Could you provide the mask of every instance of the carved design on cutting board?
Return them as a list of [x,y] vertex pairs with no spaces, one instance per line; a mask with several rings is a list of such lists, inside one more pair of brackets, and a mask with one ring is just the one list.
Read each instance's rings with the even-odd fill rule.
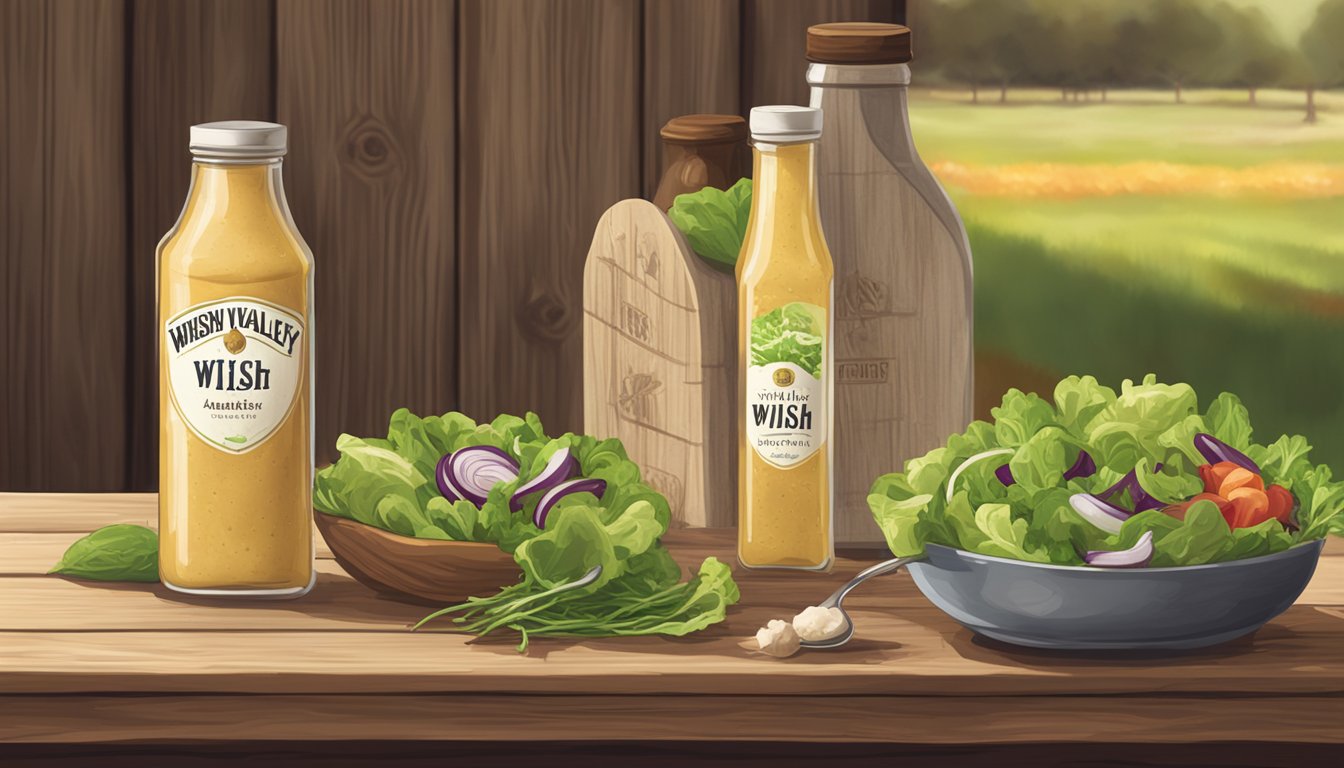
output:
[[660,268],[660,261],[657,243],[657,236],[650,232],[646,232],[641,235],[639,246],[636,253],[636,265],[647,278],[657,282],[659,278]]
[[835,360],[837,384],[884,384],[889,381],[894,361],[890,359],[871,358],[867,359]]
[[839,292],[839,317],[846,319],[861,319],[869,317],[877,317],[890,314],[889,290],[886,283],[856,271],[843,278]]
[[625,417],[635,422],[648,426],[652,425],[656,416],[656,396],[663,390],[663,384],[653,373],[635,372],[629,369],[626,375],[622,378],[618,403],[619,410]]
[[647,346],[651,343],[653,335],[652,321],[646,313],[628,302],[622,301],[620,312],[620,328],[627,335]]
[[684,484],[681,478],[671,472],[646,464],[644,468],[644,474],[643,479],[655,490],[662,494],[669,502],[670,507],[675,510],[681,510],[684,500]]
[[837,319],[838,331],[843,334],[850,349],[863,349],[872,339],[874,330],[871,326],[873,321],[902,314],[892,306],[892,291],[887,283],[856,270],[843,277],[837,289]]

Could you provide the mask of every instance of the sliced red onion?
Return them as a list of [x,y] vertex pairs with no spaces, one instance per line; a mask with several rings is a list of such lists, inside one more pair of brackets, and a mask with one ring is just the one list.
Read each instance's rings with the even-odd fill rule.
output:
[[564,497],[574,493],[588,492],[600,498],[606,489],[606,481],[594,478],[579,478],[561,483],[553,487],[544,494],[535,509],[533,520],[537,528],[544,529],[547,517],[552,508]]
[[1144,492],[1143,497],[1136,501],[1134,512],[1136,514],[1140,512],[1156,509],[1161,509],[1170,505],[1160,500],[1155,497]]
[[1070,496],[1070,505],[1080,516],[1100,529],[1110,533],[1119,533],[1125,520],[1132,516],[1131,513],[1092,494],[1081,493]]
[[573,476],[579,469],[577,460],[573,456],[569,447],[565,447],[552,454],[546,465],[538,475],[522,485],[514,493],[510,502],[511,509],[515,511],[522,509],[524,498],[530,494],[551,489]]
[[446,498],[470,501],[479,507],[484,504],[491,489],[499,483],[516,481],[519,467],[516,461],[503,450],[489,446],[471,446],[459,450],[442,458],[437,466],[436,478],[440,491]]
[[[1064,474],[1062,479],[1066,481],[1077,478],[1088,477],[1095,474],[1097,467],[1091,456],[1085,450],[1080,452],[1075,462]],[[1011,486],[1016,482],[1009,465],[1005,464],[995,469],[995,475],[1004,486]]]
[[959,476],[970,466],[979,461],[998,455],[1012,455],[1015,451],[1010,448],[1002,448],[982,452],[971,456],[966,459],[953,471],[948,480],[946,494],[946,499],[950,504],[955,494],[955,483]]
[[1211,464],[1215,464],[1226,461],[1231,462],[1258,475],[1262,474],[1261,470],[1255,462],[1243,453],[1213,436],[1206,433],[1197,433],[1193,439],[1193,444],[1200,454]]
[[1080,450],[1078,457],[1072,467],[1064,473],[1063,478],[1066,481],[1077,478],[1089,477],[1096,473],[1097,469],[1094,459],[1084,450]]
[[1151,562],[1154,552],[1153,542],[1154,538],[1152,530],[1142,534],[1134,546],[1126,550],[1120,551],[1088,551],[1083,559],[1087,564],[1095,567],[1114,568],[1140,568],[1147,567]]
[[[1108,499],[1125,491],[1129,491],[1135,506],[1135,512],[1162,507],[1166,505],[1152,497],[1143,489],[1138,480],[1136,470],[1131,470],[1115,484],[1109,488],[1094,495],[1101,499]],[[1163,463],[1157,462],[1154,468],[1154,472],[1162,471]]]
[[435,476],[437,485],[442,495],[451,501],[463,500],[463,498],[453,486],[449,474],[449,469],[451,465],[452,454],[450,453],[441,457],[436,466]]

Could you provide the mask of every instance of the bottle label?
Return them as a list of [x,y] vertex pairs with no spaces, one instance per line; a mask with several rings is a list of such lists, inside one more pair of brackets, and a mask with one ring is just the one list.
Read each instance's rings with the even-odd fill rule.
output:
[[749,444],[763,460],[775,467],[790,468],[804,461],[819,450],[826,434],[827,398],[823,380],[827,331],[825,310],[813,304],[795,301],[752,319],[746,382],[746,433]]
[[191,306],[166,322],[163,339],[170,393],[177,412],[197,437],[226,453],[243,454],[263,444],[287,417],[295,403],[305,360],[303,319],[284,307],[249,297],[232,297]]

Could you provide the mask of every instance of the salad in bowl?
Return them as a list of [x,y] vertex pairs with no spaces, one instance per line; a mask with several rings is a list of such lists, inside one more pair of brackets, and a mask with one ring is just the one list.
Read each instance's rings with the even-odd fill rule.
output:
[[942,447],[907,462],[904,472],[884,475],[874,483],[867,501],[895,556],[921,555],[928,543],[1010,560],[1098,569],[1191,566],[1263,556],[1320,539],[1344,526],[1344,481],[1335,481],[1328,466],[1312,464],[1306,438],[1287,435],[1257,443],[1247,410],[1235,395],[1222,392],[1201,411],[1195,391],[1188,384],[1163,384],[1150,374],[1139,384],[1126,379],[1118,392],[1089,376],[1065,378],[1056,386],[1052,400],[1013,389],[992,412],[993,422],[976,421]]
[[1202,409],[1190,385],[1160,383],[1151,375],[1138,384],[1126,380],[1118,392],[1086,376],[1061,380],[1050,399],[1010,389],[990,422],[976,421],[946,444],[876,480],[868,501],[892,551],[909,569],[916,585],[935,606],[975,633],[1015,644],[1052,649],[1193,649],[1247,635],[1289,608],[1310,581],[1326,536],[1344,525],[1344,482],[1335,481],[1328,467],[1311,463],[1308,440],[1297,435],[1257,442],[1246,409],[1234,395],[1222,393]]

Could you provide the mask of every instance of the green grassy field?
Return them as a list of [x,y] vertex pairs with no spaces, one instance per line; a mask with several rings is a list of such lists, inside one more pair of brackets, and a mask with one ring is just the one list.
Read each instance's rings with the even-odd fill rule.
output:
[[1058,102],[1058,91],[1010,90],[1007,104],[998,104],[998,91],[981,91],[981,104],[971,106],[968,95],[958,92],[917,90],[912,93],[911,117],[917,142],[926,160],[948,159],[971,163],[1171,161],[1234,167],[1278,161],[1343,162],[1341,152],[1344,147],[1344,93],[1317,94],[1319,121],[1313,125],[1304,124],[1301,92],[1261,90],[1257,107],[1249,107],[1245,91],[1187,91],[1184,104],[1175,104],[1167,91],[1119,91],[1108,94],[1108,102]]
[[[1200,193],[1178,190],[1113,195],[1013,193],[1010,185],[991,194],[947,184],[966,222],[975,255],[977,335],[983,389],[1018,384],[1036,388],[1062,373],[1093,373],[1112,383],[1153,370],[1165,379],[1191,382],[1206,400],[1225,388],[1246,400],[1262,438],[1289,431],[1305,434],[1318,449],[1316,456],[1344,472],[1344,195],[1229,189]],[[1272,181],[1279,168],[1309,165],[1323,173],[1344,173],[1344,97],[1327,94],[1317,125],[1303,125],[1299,93],[1261,93],[1261,108],[1248,108],[1240,92],[1195,92],[1184,105],[1165,104],[1161,92],[1112,94],[1108,103],[1059,104],[1046,92],[1010,94],[1010,103],[966,104],[961,94],[923,92],[912,98],[911,117],[919,151],[934,168],[953,162],[973,175],[1007,166],[1047,163],[1062,175],[1104,175],[1111,166],[1161,162],[1217,174],[1222,169],[1266,169]]]

